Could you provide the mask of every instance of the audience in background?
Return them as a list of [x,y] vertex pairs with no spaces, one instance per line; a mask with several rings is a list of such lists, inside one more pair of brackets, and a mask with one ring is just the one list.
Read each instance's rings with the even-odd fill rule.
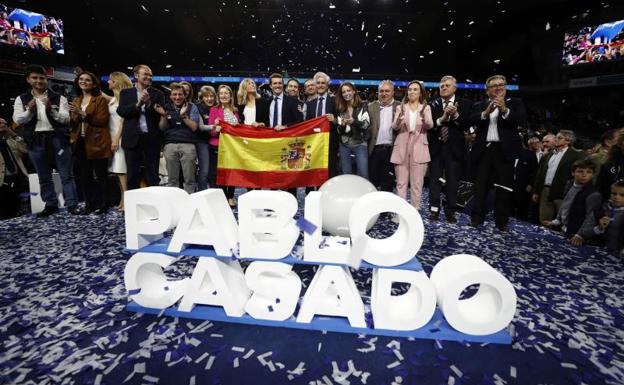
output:
[[170,102],[163,106],[156,104],[153,109],[160,115],[159,128],[164,131],[164,154],[166,161],[168,180],[168,186],[179,187],[180,183],[179,173],[181,168],[184,180],[183,185],[186,192],[190,194],[194,193],[196,188],[195,183],[197,154],[195,145],[197,140],[196,132],[199,126],[200,115],[197,107],[186,99],[183,86],[178,83],[171,83],[170,88]]
[[607,249],[614,255],[624,258],[624,180],[620,180],[612,184],[610,194],[610,199],[603,205],[602,209],[598,214],[598,226],[596,232],[604,243]]
[[616,144],[612,146],[608,153],[604,164],[602,165],[599,176],[596,183],[597,187],[603,198],[605,201],[610,195],[611,187],[616,181],[624,179],[624,129],[620,129],[619,132]]
[[199,100],[196,105],[200,115],[199,128],[196,132],[197,135],[196,150],[198,162],[197,191],[203,191],[209,187],[209,180],[211,188],[215,186],[216,176],[216,152],[213,160],[210,141],[211,138],[210,133],[209,119],[210,109],[217,104],[216,90],[211,86],[205,85],[200,88],[199,95]]
[[[209,118],[209,125],[213,127],[210,132],[211,137],[210,141],[212,157],[211,158],[211,167],[214,167],[216,178],[218,148],[219,142],[219,133],[221,130],[220,122],[225,121],[230,124],[235,125],[239,123],[240,119],[237,108],[235,107],[232,89],[226,85],[219,85],[217,95],[218,104],[210,109]],[[234,196],[235,188],[232,186],[221,186],[224,192],[230,206],[235,206]],[[216,187],[216,181],[211,181],[211,185]]]
[[575,140],[575,136],[574,132],[567,130],[561,130],[557,135],[555,139],[555,148],[546,155],[540,163],[534,184],[532,199],[535,203],[539,203],[539,222],[549,221],[555,218],[560,208],[564,194],[564,190],[567,182],[570,178],[572,164],[583,156],[581,152],[571,148]]
[[593,174],[596,168],[595,164],[590,160],[586,159],[584,160],[576,160],[571,167],[572,181],[567,183],[565,194],[555,219],[551,221],[546,219],[542,224],[548,227],[560,227],[566,238],[568,238],[571,244],[575,246],[579,246],[596,237],[594,229],[596,222],[596,210],[601,206],[601,195],[596,190],[593,184]]
[[86,204],[82,214],[103,214],[107,211],[110,204],[108,197],[108,166],[112,153],[111,139],[109,126],[110,115],[107,101],[101,94],[99,80],[92,72],[84,71],[75,78],[75,89],[80,90],[80,94],[69,104],[70,115],[72,128],[71,139],[78,163],[78,167],[80,171],[80,185]]
[[60,175],[63,188],[63,196],[69,213],[75,215],[80,213],[73,173],[72,154],[70,143],[69,106],[66,97],[48,89],[47,74],[42,66],[29,66],[26,71],[26,80],[32,89],[15,98],[13,117],[13,121],[22,127],[23,138],[27,145],[29,156],[36,169],[40,187],[41,198],[45,203],[45,209],[37,215],[43,217],[59,212],[59,203],[52,177],[52,168],[56,169]]
[[[154,185],[152,154],[161,148],[160,140],[164,137],[164,153],[170,186],[180,186],[179,170],[184,174],[184,189],[189,193],[216,186],[218,139],[222,120],[232,124],[244,123],[255,127],[274,126],[279,130],[306,117],[326,116],[331,123],[329,163],[340,154],[342,173],[352,173],[354,160],[358,175],[372,180],[379,189],[392,191],[395,173],[397,177],[397,193],[406,199],[409,185],[412,205],[419,207],[423,180],[430,157],[430,145],[437,143],[438,152],[452,139],[456,128],[460,134],[453,143],[460,151],[461,159],[468,153],[477,163],[477,187],[472,222],[478,226],[480,194],[484,184],[483,156],[500,146],[508,150],[490,154],[495,169],[504,166],[513,154],[513,211],[519,219],[532,219],[528,195],[539,204],[539,219],[544,226],[561,229],[572,245],[604,243],[613,254],[623,255],[624,232],[624,129],[605,131],[596,147],[584,138],[580,145],[591,157],[580,161],[584,153],[571,148],[575,140],[574,132],[561,129],[557,135],[523,129],[523,107],[520,101],[505,97],[505,77],[495,76],[487,80],[488,105],[475,104],[476,112],[471,115],[472,103],[455,98],[454,78],[447,76],[440,81],[440,98],[430,104],[438,109],[433,120],[431,106],[426,104],[426,91],[420,82],[414,81],[408,85],[402,104],[394,100],[394,84],[386,80],[379,84],[378,100],[366,105],[353,84],[344,81],[333,98],[329,89],[329,76],[320,72],[304,83],[305,102],[298,101],[299,81],[289,78],[285,88],[280,74],[271,75],[272,100],[261,99],[253,79],[244,79],[238,87],[236,107],[233,90],[222,84],[217,92],[210,86],[200,87],[198,105],[191,104],[194,89],[189,82],[171,83],[168,104],[160,92],[151,86],[152,74],[148,66],[139,65],[134,69],[136,81],[134,89],[126,74],[111,72],[108,83],[113,97],[100,93],[97,75],[82,70],[74,81],[79,95],[68,104],[64,97],[48,89],[44,68],[30,68],[26,78],[32,91],[17,98],[14,108],[14,119],[24,137],[24,143],[0,118],[0,196],[3,202],[0,218],[12,217],[19,213],[20,193],[26,189],[27,171],[21,156],[27,150],[37,170],[46,207],[40,217],[58,212],[58,201],[50,193],[52,163],[47,162],[54,156],[63,181],[69,213],[104,213],[109,204],[106,183],[109,172],[118,176],[122,195],[125,190],[125,175],[128,165],[129,188],[137,188],[141,182],[139,170],[145,169],[145,183]],[[85,193],[85,210],[78,210],[72,175],[68,167],[71,163],[71,149],[67,146],[70,116],[72,128],[71,132]],[[433,185],[444,180],[447,199],[458,193],[452,182],[453,169],[445,163],[434,176]],[[507,230],[506,218],[498,200],[495,216],[497,228]],[[516,154],[513,139],[523,136],[528,146]],[[234,205],[234,187],[223,187],[230,205]],[[450,222],[455,222],[452,208],[445,211]],[[505,184],[494,183],[499,196]],[[131,154],[126,160],[121,145]],[[335,137],[339,139],[339,149],[334,148]],[[339,170],[334,160],[332,175]],[[455,206],[450,198],[446,205]]]
[[427,139],[427,131],[433,127],[431,108],[427,103],[426,91],[421,81],[410,81],[407,87],[407,93],[404,97],[400,106],[397,106],[392,127],[397,134],[390,160],[395,166],[396,184],[397,194],[407,200],[407,191],[409,184],[411,204],[419,210],[424,179],[430,157]]
[[9,128],[5,119],[0,118],[0,219],[5,219],[14,217],[20,214],[21,206],[21,201],[20,194],[28,190],[27,171],[21,157],[27,154],[26,144]]
[[344,82],[339,86],[336,96],[337,129],[340,136],[340,143],[339,147],[342,171],[343,174],[353,174],[353,160],[355,160],[357,173],[356,174],[364,178],[368,179],[368,149],[367,142],[369,133],[368,128],[370,124],[370,118],[368,112],[367,104],[362,101],[354,85],[349,82]]
[[117,112],[123,119],[121,144],[125,153],[127,169],[128,190],[140,188],[141,180],[141,171],[143,166],[145,177],[144,179],[148,186],[155,186],[159,184],[159,165],[162,142],[162,133],[159,127],[160,116],[154,109],[155,105],[164,105],[164,94],[152,86],[152,71],[148,66],[140,64],[134,67],[135,87],[121,90],[119,104]]
[[109,123],[109,127],[111,139],[111,149],[113,153],[108,170],[109,172],[117,175],[120,191],[120,201],[117,207],[120,211],[124,209],[124,194],[127,189],[126,163],[124,151],[121,145],[121,139],[123,120],[116,111],[119,105],[119,97],[121,90],[131,88],[132,84],[128,76],[121,72],[114,72],[110,74],[108,82],[109,89],[113,92],[113,96],[109,101],[109,112],[110,116]]

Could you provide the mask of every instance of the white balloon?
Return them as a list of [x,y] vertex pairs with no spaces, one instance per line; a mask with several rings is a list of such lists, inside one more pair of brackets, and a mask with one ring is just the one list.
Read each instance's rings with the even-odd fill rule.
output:
[[[356,200],[368,193],[377,191],[374,185],[366,179],[356,175],[346,174],[334,177],[325,182],[319,189],[322,194],[321,202],[322,204],[322,225],[323,229],[333,235],[347,237],[349,236],[349,217],[351,209]],[[376,222],[377,216],[367,225],[367,231]]]

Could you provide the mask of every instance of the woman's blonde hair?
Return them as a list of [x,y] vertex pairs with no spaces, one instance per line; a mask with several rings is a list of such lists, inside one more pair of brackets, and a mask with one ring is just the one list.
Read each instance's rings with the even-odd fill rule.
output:
[[249,78],[244,78],[240,83],[237,92],[237,100],[239,105],[245,105],[247,102],[248,94],[247,90],[247,86],[250,84],[254,84],[256,87],[256,93],[255,95],[256,99],[260,98],[255,81]]
[[[237,112],[237,109],[234,102],[234,94],[231,88],[227,85],[221,85],[218,87],[217,94],[217,105],[222,108],[226,108],[226,107],[230,108],[233,112]],[[218,94],[221,90],[222,89],[226,89],[230,94],[230,101],[227,106],[222,104]]]
[[129,77],[123,72],[115,71],[108,76],[114,83],[112,89],[116,103],[119,103],[119,95],[121,90],[133,87],[132,86],[132,83]]

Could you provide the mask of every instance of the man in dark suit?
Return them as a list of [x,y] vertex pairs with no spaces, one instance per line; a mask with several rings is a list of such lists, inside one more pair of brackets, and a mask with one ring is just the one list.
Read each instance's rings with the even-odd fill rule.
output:
[[322,72],[317,72],[313,78],[316,84],[317,98],[306,102],[305,109],[306,113],[305,120],[311,119],[317,117],[326,116],[331,125],[329,139],[329,177],[337,176],[338,172],[337,167],[338,163],[337,159],[339,143],[339,138],[334,124],[336,111],[335,98],[328,93],[330,79],[328,75]]
[[507,231],[508,221],[512,201],[514,162],[519,156],[522,149],[521,138],[517,127],[526,120],[526,112],[523,102],[519,99],[506,97],[506,78],[501,75],[494,75],[486,80],[486,93],[489,98],[474,105],[472,117],[468,120],[477,127],[477,135],[471,153],[475,176],[474,197],[472,211],[471,225],[476,228],[483,223],[485,215],[485,201],[490,181],[494,181],[495,193],[495,225],[501,231]]
[[157,105],[163,106],[165,102],[163,93],[151,86],[152,80],[152,71],[148,66],[141,64],[134,67],[135,87],[121,90],[119,104],[117,112],[124,120],[122,130],[122,146],[126,157],[128,189],[135,189],[140,187],[141,173],[141,166],[145,167],[145,179],[149,186],[159,185],[159,177],[158,172],[162,138],[162,133],[158,125],[161,116],[153,109]]
[[455,215],[460,173],[465,150],[465,136],[464,131],[468,129],[466,122],[471,115],[472,101],[456,97],[456,79],[452,76],[444,76],[441,80],[439,85],[440,97],[430,102],[434,126],[427,134],[431,159],[429,173],[429,186],[430,218],[437,221],[441,210],[440,203],[440,195],[442,187],[442,177],[445,181],[446,189],[445,188],[446,201],[445,213],[448,223],[457,223]]
[[535,177],[538,165],[537,157],[533,151],[523,148],[520,155],[515,164],[514,172],[513,201],[513,215],[517,218],[525,221],[529,219],[529,205],[531,201],[531,195],[532,187]]
[[284,94],[284,89],[283,76],[277,73],[271,75],[269,80],[272,93],[268,114],[269,118],[269,126],[278,131],[284,130],[289,126],[298,123],[302,121],[302,115],[298,108],[298,99]]
[[369,177],[371,182],[378,190],[382,191],[393,192],[395,185],[394,166],[390,161],[394,143],[395,133],[391,127],[396,109],[400,102],[394,99],[394,83],[389,80],[382,80],[378,86],[378,100],[372,102],[368,104],[368,110],[370,119],[368,147],[369,153]]
[[577,151],[570,147],[575,142],[575,135],[573,131],[567,130],[560,130],[555,139],[555,148],[541,159],[534,184],[532,200],[536,203],[539,203],[539,223],[541,224],[545,221],[553,220],[556,216],[561,206],[567,181],[571,178],[571,170],[572,164],[583,156],[582,151]]

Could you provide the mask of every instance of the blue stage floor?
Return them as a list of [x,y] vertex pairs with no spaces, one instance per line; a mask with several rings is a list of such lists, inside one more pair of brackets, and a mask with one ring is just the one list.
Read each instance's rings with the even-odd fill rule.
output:
[[[124,252],[123,215],[112,211],[105,216],[74,217],[63,214],[41,220],[26,216],[0,223],[0,384],[235,384],[402,384],[624,384],[624,265],[619,260],[593,247],[572,248],[557,235],[524,223],[512,221],[509,234],[496,231],[490,221],[479,231],[470,227],[464,214],[456,225],[425,222],[426,237],[418,257],[428,274],[439,259],[457,253],[477,254],[509,278],[518,293],[518,310],[509,329],[514,341],[512,345],[487,344],[338,333],[233,324],[126,312],[127,296],[123,284],[123,270],[129,254]],[[167,272],[173,280],[191,275],[195,258],[181,258]],[[358,289],[370,286],[370,269],[353,273]],[[306,285],[312,277],[314,266],[298,265],[295,269]],[[392,222],[375,229],[383,234],[392,230]]]

